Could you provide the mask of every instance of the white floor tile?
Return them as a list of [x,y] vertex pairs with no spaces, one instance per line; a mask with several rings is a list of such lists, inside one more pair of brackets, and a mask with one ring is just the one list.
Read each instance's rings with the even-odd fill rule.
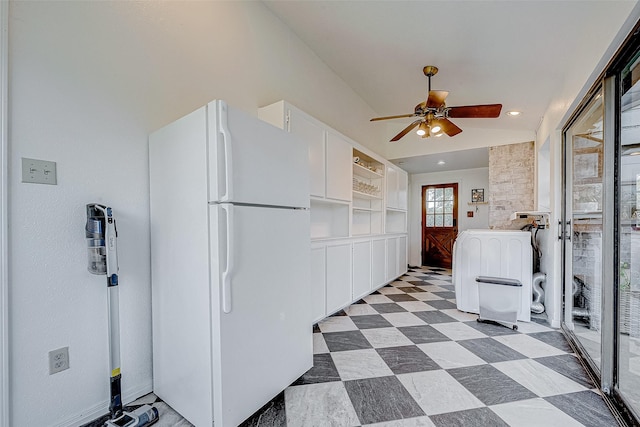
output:
[[329,317],[319,323],[318,326],[322,332],[336,332],[353,330],[357,330],[358,328],[348,316],[332,316],[334,317]]
[[417,299],[422,301],[439,300],[443,300],[443,298],[433,294],[429,292],[420,292],[416,293],[412,293],[411,296]]
[[360,423],[342,382],[330,382],[324,383],[290,387],[285,390],[285,398],[287,427],[308,427],[321,425],[334,427],[353,426],[359,426]]
[[401,301],[396,303],[405,309],[410,312],[427,311],[431,311],[436,309],[421,301]]
[[565,354],[565,352],[557,348],[547,344],[539,340],[524,334],[515,334],[511,335],[505,335],[492,337],[497,341],[511,348],[528,357],[533,358],[558,355]]
[[432,324],[431,326],[448,337],[455,341],[471,339],[482,338],[486,338],[487,336],[481,332],[463,323],[459,322],[455,322],[453,323],[442,323]]
[[455,319],[462,322],[473,321],[475,321],[478,317],[478,315],[473,313],[464,312],[457,309],[444,309],[446,310],[441,310],[442,312]]
[[378,293],[379,292],[386,295],[389,294],[403,294],[404,292],[396,287],[385,287],[378,289]]
[[491,406],[490,409],[511,426],[526,427],[552,426],[573,427],[578,427],[583,426],[582,424],[544,399],[539,398]]
[[374,295],[369,295],[363,298],[363,300],[367,302],[368,304],[385,303],[393,302],[392,300],[383,295],[377,294],[372,294]]
[[518,327],[518,332],[525,333],[530,333],[543,332],[554,331],[555,329],[540,324],[535,322],[524,322],[520,321],[516,323]]
[[368,315],[374,314],[378,314],[378,312],[368,304],[354,304],[344,309],[344,310],[349,316]]
[[363,350],[359,350],[336,352],[331,353],[332,358],[340,375],[342,381],[393,375],[393,372],[389,369],[387,365],[374,349],[367,349]]
[[433,343],[419,344],[418,347],[434,361],[444,369],[481,365],[486,363],[485,361],[457,343],[455,342],[437,342]]
[[412,326],[423,325],[425,322],[420,319],[412,313],[406,312],[401,312],[397,313],[385,313],[381,315],[394,326],[397,327],[408,326]]
[[394,347],[410,345],[414,343],[406,337],[402,332],[395,328],[376,328],[374,329],[365,329],[361,330],[362,334],[366,337],[370,344],[375,348]]
[[435,425],[429,418],[428,416],[423,417],[411,418],[380,423],[370,424],[366,424],[367,427],[435,427]]
[[329,350],[323,337],[321,333],[314,333],[313,336],[313,353],[316,354],[327,353],[330,351]]
[[493,366],[539,396],[542,397],[588,390],[586,388],[561,374],[531,359],[522,359],[513,361],[493,363]]
[[444,370],[437,370],[416,373],[397,375],[398,378],[424,411],[428,415],[465,410],[484,406],[482,402],[478,399]]

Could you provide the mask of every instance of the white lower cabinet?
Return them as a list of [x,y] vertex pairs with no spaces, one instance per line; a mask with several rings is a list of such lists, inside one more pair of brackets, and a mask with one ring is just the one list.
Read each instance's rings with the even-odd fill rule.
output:
[[371,250],[372,244],[371,240],[364,241],[354,241],[353,244],[353,300],[357,300],[371,292],[372,286],[371,280],[372,266]]
[[372,288],[374,289],[383,285],[387,282],[386,267],[386,239],[382,238],[378,239],[372,239],[372,249],[371,268]]
[[352,301],[351,297],[352,293],[351,288],[352,263],[351,242],[326,245],[326,308],[328,314],[332,313],[345,306]]
[[398,238],[398,275],[401,275],[407,272],[408,267],[407,258],[407,236],[402,236]]
[[397,261],[398,253],[398,237],[392,237],[387,239],[387,281],[390,281],[398,277],[398,259]]
[[312,245],[311,250],[311,298],[310,305],[313,316],[313,322],[315,323],[324,318],[327,314],[326,307],[326,249],[324,245]]

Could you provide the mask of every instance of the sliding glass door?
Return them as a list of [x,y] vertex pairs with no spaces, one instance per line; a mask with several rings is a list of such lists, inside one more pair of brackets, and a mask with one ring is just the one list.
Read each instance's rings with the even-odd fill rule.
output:
[[603,158],[604,153],[603,132],[604,113],[602,91],[598,91],[592,97],[579,116],[565,132],[565,217],[563,227],[565,262],[564,261],[565,326],[574,333],[576,339],[588,355],[594,367],[599,370],[601,355],[601,340],[602,246],[603,225],[602,220]]
[[635,53],[620,74],[620,106],[619,171],[619,177],[617,185],[617,195],[618,240],[616,249],[619,261],[617,290],[618,302],[618,320],[617,339],[618,343],[617,372],[617,391],[633,411],[640,414],[640,81],[640,53]]

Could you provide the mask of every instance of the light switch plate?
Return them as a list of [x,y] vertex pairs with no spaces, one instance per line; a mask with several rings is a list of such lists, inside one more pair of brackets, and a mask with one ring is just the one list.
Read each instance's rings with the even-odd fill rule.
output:
[[56,162],[27,158],[22,158],[22,183],[35,183],[57,185],[57,181]]

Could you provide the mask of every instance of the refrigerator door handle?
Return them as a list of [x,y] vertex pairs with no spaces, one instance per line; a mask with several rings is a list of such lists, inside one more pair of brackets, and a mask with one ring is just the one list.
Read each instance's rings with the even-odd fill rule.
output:
[[232,309],[231,286],[232,285],[231,276],[233,272],[234,247],[233,242],[234,219],[233,210],[233,205],[224,204],[219,206],[225,211],[226,217],[226,264],[222,274],[222,308],[224,313],[230,313]]
[[217,120],[218,126],[218,133],[222,136],[224,153],[224,164],[225,170],[218,173],[224,173],[225,190],[224,194],[220,197],[220,201],[229,201],[233,200],[233,194],[232,151],[231,136],[227,126],[227,104],[222,101],[218,101],[218,106],[217,110],[218,114]]

